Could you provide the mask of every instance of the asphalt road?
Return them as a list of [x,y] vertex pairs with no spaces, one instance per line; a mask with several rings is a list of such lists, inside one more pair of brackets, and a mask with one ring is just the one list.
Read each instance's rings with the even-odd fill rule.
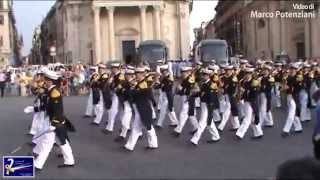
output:
[[[91,119],[82,119],[84,111],[87,97],[66,97],[64,101],[66,115],[68,116],[75,125],[77,129],[76,133],[70,134],[72,146],[76,161],[76,167],[67,169],[58,169],[56,166],[64,161],[56,156],[57,152],[52,151],[42,172],[36,174],[37,178],[62,179],[137,179],[164,178],[185,179],[189,178],[196,179],[264,179],[273,177],[279,164],[287,160],[308,156],[312,156],[312,148],[311,137],[314,125],[314,121],[303,125],[305,131],[301,134],[295,134],[284,139],[280,135],[285,119],[286,113],[285,109],[280,109],[274,110],[275,127],[264,130],[265,135],[263,139],[259,140],[253,140],[250,138],[251,134],[251,129],[243,141],[237,141],[234,137],[234,132],[228,131],[228,126],[221,135],[221,141],[215,144],[207,144],[208,134],[205,132],[198,147],[194,147],[188,143],[190,138],[189,131],[189,127],[185,128],[181,137],[177,139],[171,136],[172,129],[166,128],[157,132],[159,144],[159,149],[152,151],[147,151],[143,148],[146,144],[146,137],[139,141],[134,152],[130,153],[126,152],[121,149],[122,144],[117,143],[112,140],[118,135],[119,125],[118,120],[114,135],[106,135],[101,132],[102,127],[90,126]],[[33,98],[23,98],[9,97],[11,98],[0,99],[0,155],[2,156],[7,154],[21,144],[30,141],[31,138],[25,135],[28,131],[28,127],[31,123],[31,115],[25,115],[22,108],[32,104]],[[30,147],[26,146],[14,155],[26,155],[32,151]]]

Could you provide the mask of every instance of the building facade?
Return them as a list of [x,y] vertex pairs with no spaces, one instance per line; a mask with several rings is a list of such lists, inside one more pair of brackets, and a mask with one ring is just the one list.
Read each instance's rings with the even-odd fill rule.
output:
[[[320,51],[316,50],[320,48],[320,32],[319,34],[320,22],[319,1],[307,0],[301,1],[279,1],[263,0],[259,1],[247,0],[241,1],[220,1],[216,7],[215,28],[215,32],[218,38],[226,39],[235,52],[245,54],[249,59],[262,58],[273,58],[282,53],[288,54],[291,59],[311,58],[320,57]],[[282,14],[289,13],[302,12],[309,13],[313,13],[315,17],[294,18],[287,16],[276,16],[278,11]],[[304,10],[294,8],[294,4],[313,5],[314,9]]]
[[[191,10],[190,5],[193,3],[188,0],[181,1],[161,0],[141,0],[131,1],[119,0],[101,1],[95,0],[93,1],[57,1],[53,8],[49,13],[50,15],[43,21],[42,26],[48,26],[55,27],[52,40],[56,46],[56,61],[64,63],[75,63],[80,62],[94,64],[117,60],[124,61],[124,54],[130,52],[134,53],[140,42],[147,40],[161,40],[167,44],[170,59],[188,58],[190,49],[189,36],[189,15]],[[48,37],[50,33],[44,36]]]
[[15,24],[15,19],[12,8],[13,2],[12,0],[0,0],[0,66],[11,65],[20,65],[20,51],[21,47],[20,40]]

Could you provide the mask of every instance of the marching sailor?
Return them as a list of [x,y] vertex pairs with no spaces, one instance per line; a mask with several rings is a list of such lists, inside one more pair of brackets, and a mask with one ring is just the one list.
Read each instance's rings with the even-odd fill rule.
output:
[[196,85],[195,78],[192,74],[192,68],[188,66],[186,66],[181,68],[182,77],[183,79],[181,85],[178,86],[177,90],[177,94],[181,96],[180,98],[182,106],[181,109],[179,117],[179,121],[178,125],[174,130],[173,135],[177,137],[180,136],[184,126],[188,119],[189,119],[192,126],[192,133],[196,132],[198,126],[198,122],[195,115],[195,98],[193,92],[196,91]]
[[159,117],[157,123],[157,127],[162,128],[164,120],[166,116],[166,115],[168,111],[168,116],[170,121],[169,125],[175,127],[177,126],[178,122],[174,109],[174,103],[173,105],[174,100],[174,96],[173,91],[174,81],[173,77],[170,73],[168,69],[169,68],[168,65],[164,65],[160,66],[161,75],[162,75],[160,82],[160,84],[158,85],[161,90],[163,95],[162,98],[164,98],[160,101],[162,102],[160,110]]
[[126,69],[125,74],[125,82],[124,80],[121,84],[121,87],[118,87],[117,93],[123,102],[123,115],[121,119],[121,122],[122,126],[120,134],[115,140],[117,142],[123,142],[125,139],[127,135],[128,130],[130,129],[131,121],[133,114],[132,104],[133,100],[131,95],[130,92],[134,84],[134,78],[135,71],[131,69]]
[[261,126],[272,127],[274,126],[273,118],[271,110],[272,102],[271,103],[272,97],[272,91],[274,87],[275,80],[271,73],[272,67],[268,65],[264,65],[262,68],[261,78],[260,97],[260,102],[259,115]]
[[294,126],[294,131],[298,133],[302,131],[302,127],[300,119],[299,120],[300,110],[299,93],[303,85],[303,78],[302,74],[298,74],[297,72],[299,69],[299,65],[296,63],[292,63],[294,64],[291,64],[288,77],[285,77],[285,81],[286,81],[284,89],[286,91],[287,95],[287,102],[288,112],[286,122],[284,127],[283,130],[282,136],[285,137],[289,135],[292,125]]
[[274,74],[276,75],[274,76],[275,80],[274,92],[275,106],[278,108],[282,107],[281,106],[281,84],[283,80],[283,75],[285,70],[283,69],[282,68],[282,64],[280,63],[275,63],[274,66],[275,64],[275,69],[273,73]]
[[95,67],[90,67],[90,72],[91,76],[89,82],[89,94],[87,102],[86,110],[85,113],[84,118],[91,117],[93,117],[94,113],[93,103],[92,90],[92,85],[93,81],[97,78],[98,75],[96,71],[95,73]]
[[233,66],[230,65],[225,67],[225,75],[221,78],[222,80],[224,93],[223,97],[225,101],[226,105],[223,113],[222,120],[218,127],[218,130],[223,131],[224,128],[229,119],[231,113],[232,117],[231,119],[232,129],[230,130],[236,131],[239,127],[240,125],[238,115],[238,109],[236,101],[236,94],[238,86],[238,79],[236,75],[234,74],[233,70]]
[[104,89],[108,87],[107,81],[109,76],[106,72],[106,66],[103,64],[99,64],[99,70],[98,68],[99,75],[92,83],[91,87],[92,89],[92,94],[94,109],[96,116],[92,123],[90,124],[95,125],[99,125],[102,120],[104,112],[104,108],[109,109],[111,105],[111,99],[109,94],[107,93],[110,92]]
[[106,128],[102,131],[107,134],[114,132],[113,131],[113,130],[117,114],[120,106],[118,105],[122,102],[119,101],[118,93],[117,95],[116,89],[121,85],[121,82],[125,80],[123,75],[120,70],[120,63],[112,63],[111,66],[111,74],[108,82],[110,85],[111,92],[112,102],[110,109],[108,111],[108,122]]
[[211,139],[206,142],[211,143],[212,143],[216,142],[220,140],[220,137],[217,129],[214,122],[213,121],[213,111],[219,108],[218,89],[218,84],[215,82],[211,81],[210,76],[213,72],[209,69],[205,69],[201,72],[203,73],[203,78],[204,82],[202,83],[199,94],[201,102],[201,115],[197,130],[194,134],[191,140],[190,140],[192,144],[197,145],[200,138],[206,127],[211,135]]
[[34,162],[35,168],[40,171],[43,167],[55,142],[55,138],[57,137],[60,143],[60,147],[64,160],[64,164],[58,166],[59,168],[72,167],[74,166],[75,162],[68,136],[67,131],[74,131],[72,124],[65,118],[63,106],[63,98],[61,93],[59,89],[56,85],[59,77],[55,72],[51,71],[47,71],[45,74],[46,80],[46,84],[48,88],[48,97],[46,107],[46,112],[49,119],[51,125],[46,134],[45,133],[46,138],[43,142],[43,147]]
[[303,74],[303,83],[304,85],[301,90],[299,94],[300,105],[301,109],[300,118],[301,122],[307,122],[311,120],[311,111],[312,105],[311,96],[311,89],[313,81],[314,75],[312,71],[311,70],[311,65],[307,63],[304,63],[303,68],[301,73]]
[[152,112],[150,96],[151,89],[148,85],[145,79],[146,73],[145,67],[139,67],[135,69],[136,76],[136,80],[137,80],[136,84],[130,91],[133,101],[133,106],[135,117],[132,126],[132,130],[128,140],[124,147],[126,150],[133,151],[138,140],[139,136],[141,136],[143,132],[143,126],[147,131],[147,138],[148,144],[147,149],[154,149],[158,148],[158,143],[157,136],[152,124]]
[[252,124],[253,136],[254,134],[253,138],[261,138],[263,135],[262,129],[259,120],[258,103],[258,99],[260,84],[258,77],[253,77],[254,68],[247,67],[245,70],[246,74],[243,78],[242,82],[241,83],[241,88],[240,92],[241,94],[241,98],[244,100],[243,109],[245,115],[241,124],[239,128],[236,133],[236,137],[241,140],[245,135],[250,125]]

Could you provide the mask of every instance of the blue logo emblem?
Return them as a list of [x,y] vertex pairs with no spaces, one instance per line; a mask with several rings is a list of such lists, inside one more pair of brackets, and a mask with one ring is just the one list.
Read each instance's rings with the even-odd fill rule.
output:
[[33,157],[25,156],[4,156],[3,159],[3,177],[34,177],[35,172],[34,165],[34,159]]

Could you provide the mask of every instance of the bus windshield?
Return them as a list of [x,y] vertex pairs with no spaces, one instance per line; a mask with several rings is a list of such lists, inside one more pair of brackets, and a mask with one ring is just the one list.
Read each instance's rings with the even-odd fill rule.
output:
[[201,47],[201,60],[204,62],[208,62],[212,60],[213,59],[217,61],[217,63],[221,64],[223,63],[227,63],[228,61],[227,51],[227,47],[225,45],[221,44],[209,44],[211,45],[206,45]]
[[164,60],[165,58],[165,50],[162,46],[156,45],[147,45],[149,46],[144,46],[140,47],[139,52],[141,60],[140,58],[140,60],[144,62],[152,63],[156,63],[157,60]]

